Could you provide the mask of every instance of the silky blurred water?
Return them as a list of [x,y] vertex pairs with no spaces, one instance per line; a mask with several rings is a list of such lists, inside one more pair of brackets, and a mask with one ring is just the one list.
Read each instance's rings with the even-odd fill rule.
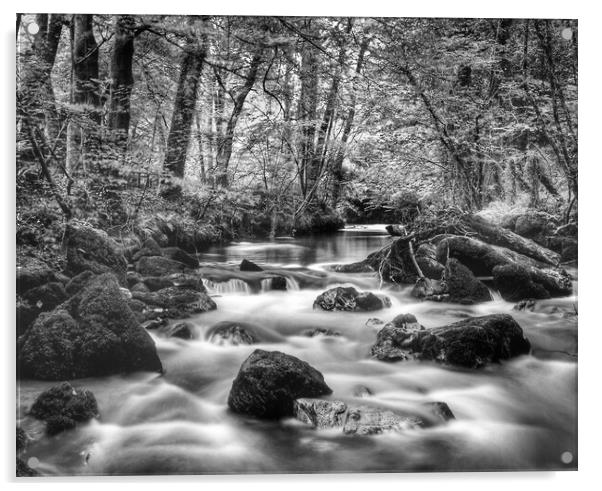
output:
[[[475,306],[467,306],[415,301],[407,288],[390,288],[382,291],[392,299],[392,308],[366,314],[313,311],[313,300],[324,288],[299,289],[294,279],[287,280],[289,291],[266,291],[265,285],[255,294],[235,280],[226,285],[208,284],[219,309],[189,319],[194,326],[194,340],[188,341],[153,336],[166,372],[164,376],[144,373],[74,381],[94,391],[102,418],[52,438],[43,437],[43,426],[25,415],[35,397],[52,383],[33,381],[20,381],[17,414],[22,424],[38,440],[31,444],[25,457],[39,460],[37,470],[48,475],[75,475],[324,472],[398,472],[402,471],[572,469],[577,465],[577,319],[566,313],[576,309],[577,296],[540,302],[536,312],[514,312],[513,305],[500,299]],[[256,348],[281,351],[303,359],[321,371],[335,398],[361,401],[355,394],[358,385],[368,387],[372,393],[367,400],[379,406],[402,409],[420,402],[445,401],[457,418],[442,426],[370,436],[344,435],[338,430],[316,430],[292,419],[275,422],[258,421],[228,412],[226,401],[232,381],[245,358]],[[500,312],[512,313],[533,345],[533,354],[479,370],[462,370],[424,362],[383,363],[370,358],[369,351],[379,327],[366,327],[367,320],[376,317],[386,322],[401,313],[413,313],[424,326],[434,328],[469,316]],[[282,238],[270,243],[238,243],[212,249],[198,257],[203,262],[230,268],[245,258],[271,268],[288,268],[292,271],[319,273],[329,285],[346,284],[375,291],[380,287],[373,274],[336,275],[326,272],[329,264],[359,261],[391,240],[380,225],[346,229],[331,237],[294,239]],[[210,326],[221,321],[243,321],[257,324],[260,344],[251,346],[216,346],[205,339]],[[303,331],[320,326],[338,331],[341,336],[302,336]]]

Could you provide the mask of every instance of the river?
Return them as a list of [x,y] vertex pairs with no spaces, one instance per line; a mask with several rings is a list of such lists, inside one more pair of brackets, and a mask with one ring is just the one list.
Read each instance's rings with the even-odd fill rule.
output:
[[[324,287],[300,288],[292,273],[287,290],[252,293],[243,281],[206,282],[219,308],[189,319],[196,333],[192,341],[160,337],[152,332],[166,375],[144,373],[74,381],[95,393],[102,418],[51,438],[41,438],[30,445],[25,458],[44,475],[83,475],[245,473],[368,472],[527,470],[574,469],[577,463],[577,318],[569,314],[576,309],[577,280],[574,296],[540,302],[536,312],[513,311],[513,305],[500,299],[474,306],[415,301],[406,287],[382,287],[392,301],[392,308],[370,313],[321,312],[312,310],[313,301]],[[418,402],[445,401],[456,417],[442,426],[369,436],[344,435],[338,430],[316,430],[292,419],[275,422],[258,421],[229,412],[226,402],[232,381],[245,358],[256,348],[281,351],[305,360],[321,372],[336,398],[395,408]],[[369,352],[378,328],[365,325],[369,318],[377,317],[386,322],[401,313],[413,313],[426,328],[443,325],[468,316],[503,312],[512,313],[533,345],[533,354],[479,370],[462,370],[425,362],[384,363],[370,358]],[[296,273],[314,275],[331,284],[350,284],[362,289],[376,291],[380,286],[372,274],[329,274],[328,264],[358,261],[390,240],[382,226],[348,227],[334,236],[239,243],[213,248],[198,256],[205,267],[234,269],[243,258]],[[224,320],[250,322],[261,326],[264,342],[251,346],[218,346],[204,338],[211,325]],[[17,417],[30,434],[41,435],[44,427],[24,414],[37,395],[53,383],[27,380],[19,381]],[[306,337],[301,332],[314,327],[332,328],[342,335]],[[357,385],[368,387],[373,394],[362,400],[356,394]]]

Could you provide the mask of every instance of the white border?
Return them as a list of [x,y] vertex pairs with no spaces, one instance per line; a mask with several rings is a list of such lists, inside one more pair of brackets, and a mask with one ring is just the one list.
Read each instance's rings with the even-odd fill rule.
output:
[[[1,405],[3,428],[1,466],[3,480],[10,480],[14,472],[14,407],[15,391],[14,368],[14,304],[14,109],[15,13],[53,12],[134,13],[273,15],[324,15],[470,17],[523,17],[579,18],[579,27],[580,215],[580,248],[581,267],[579,273],[580,308],[579,373],[579,472],[413,474],[303,475],[261,475],[146,478],[47,479],[38,483],[52,489],[85,485],[86,489],[103,489],[107,486],[164,490],[166,483],[177,482],[179,487],[199,489],[218,487],[228,489],[241,487],[251,490],[283,489],[292,490],[323,487],[365,491],[373,486],[385,487],[400,486],[423,490],[498,490],[543,489],[547,491],[577,489],[599,489],[601,431],[600,376],[602,364],[602,325],[600,321],[602,300],[600,266],[602,250],[601,212],[602,178],[600,159],[602,138],[601,107],[602,75],[600,71],[602,43],[600,39],[602,18],[593,1],[578,0],[560,1],[505,0],[501,2],[450,0],[412,2],[375,0],[347,1],[305,0],[299,2],[252,0],[134,2],[107,0],[100,2],[29,0],[2,4],[2,64],[2,110],[0,133],[4,158],[0,161],[3,189],[1,196],[2,209],[3,255],[2,327],[5,366],[3,373],[5,397]],[[34,481],[20,484],[20,489],[36,486]]]

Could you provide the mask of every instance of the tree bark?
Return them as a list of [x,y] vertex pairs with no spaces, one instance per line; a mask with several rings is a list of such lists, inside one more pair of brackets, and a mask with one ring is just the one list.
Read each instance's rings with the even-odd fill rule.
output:
[[234,135],[236,126],[244,105],[245,100],[256,81],[259,67],[263,60],[263,48],[259,46],[254,54],[247,74],[243,86],[235,97],[233,109],[226,126],[224,134],[217,151],[217,166],[218,174],[216,177],[217,184],[224,187],[228,187],[228,178],[227,171],[232,152]]
[[129,15],[114,16],[114,43],[111,57],[110,72],[110,98],[107,124],[113,141],[121,153],[126,151],[130,120],[130,99],[134,81],[132,69],[134,50],[134,18]]
[[197,92],[199,81],[207,50],[207,43],[206,34],[201,34],[201,40],[189,39],[184,51],[181,68],[167,144],[167,149],[163,167],[181,179],[184,175],[188,148],[190,141],[192,121],[197,98]]

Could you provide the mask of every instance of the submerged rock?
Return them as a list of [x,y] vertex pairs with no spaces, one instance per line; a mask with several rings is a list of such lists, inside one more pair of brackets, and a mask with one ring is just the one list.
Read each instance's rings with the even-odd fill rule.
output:
[[318,328],[309,329],[302,332],[302,336],[303,335],[307,337],[324,336],[337,337],[341,335],[340,332],[331,329],[318,327]]
[[530,345],[518,323],[509,314],[494,314],[485,316],[465,319],[449,325],[429,329],[425,329],[417,324],[397,325],[393,323],[388,324],[378,333],[376,342],[371,349],[371,354],[381,361],[395,361],[411,359],[428,360],[470,368],[479,368],[493,362],[497,362],[531,352]]
[[339,400],[327,400],[308,398],[302,398],[295,401],[294,414],[296,418],[319,429],[332,428],[341,428],[344,434],[371,435],[378,434],[388,431],[400,431],[427,427],[444,422],[454,417],[446,403],[428,403],[420,408],[415,412],[395,410],[369,405],[348,404]]
[[142,370],[163,371],[152,339],[140,325],[121,291],[114,275],[107,273],[96,277],[88,283],[82,291],[50,312],[41,314],[30,329],[18,341],[18,361],[21,376],[49,380],[55,380],[81,378]]
[[241,322],[222,321],[212,326],[207,333],[207,338],[209,342],[222,346],[223,345],[231,345],[235,346],[242,345],[251,345],[257,343],[259,340],[255,332],[256,329],[254,325],[249,323]]
[[52,387],[40,394],[30,409],[29,414],[35,418],[47,422],[46,430],[49,435],[53,435],[65,430],[74,428],[77,423],[88,421],[99,416],[98,406],[95,397],[91,391],[84,389],[77,389],[67,382]]
[[235,412],[265,419],[276,419],[294,415],[294,403],[296,399],[304,397],[315,397],[331,394],[332,390],[327,386],[321,373],[307,363],[293,356],[276,351],[255,350],[243,363],[233,383],[228,399],[228,405]]
[[164,334],[168,337],[173,337],[182,339],[189,340],[193,339],[193,328],[191,324],[187,322],[180,322],[172,325],[167,328],[163,329]]
[[84,271],[88,270],[96,274],[111,272],[115,274],[120,284],[125,285],[127,262],[118,244],[103,231],[86,226],[69,224],[66,228],[65,235],[65,245],[67,252],[67,262],[65,270],[70,275],[76,275]]
[[317,297],[313,304],[313,308],[319,307],[324,310],[333,311],[372,311],[391,307],[391,301],[387,296],[374,294],[370,292],[360,292],[352,287],[337,287],[326,291]]

